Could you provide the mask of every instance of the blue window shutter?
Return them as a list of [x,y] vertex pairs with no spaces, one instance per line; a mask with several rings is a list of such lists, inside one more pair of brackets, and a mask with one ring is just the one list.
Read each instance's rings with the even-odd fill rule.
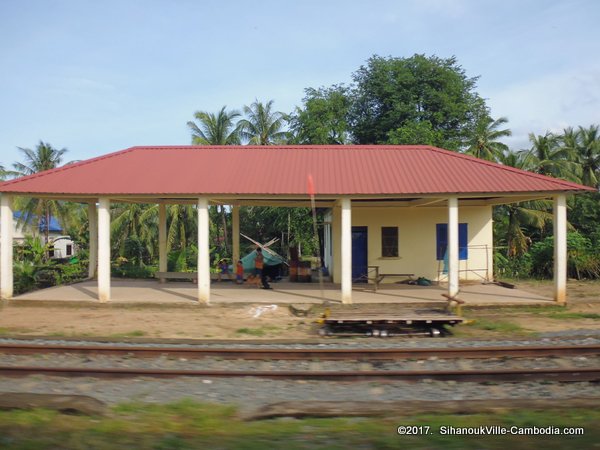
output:
[[459,260],[468,260],[468,232],[467,223],[459,223]]
[[[448,234],[448,224],[443,223],[441,224],[436,224],[436,260],[444,260],[446,255],[448,240],[447,238]],[[468,260],[468,223],[459,223],[459,260]]]
[[447,224],[436,224],[436,260],[444,260],[445,255],[447,247]]

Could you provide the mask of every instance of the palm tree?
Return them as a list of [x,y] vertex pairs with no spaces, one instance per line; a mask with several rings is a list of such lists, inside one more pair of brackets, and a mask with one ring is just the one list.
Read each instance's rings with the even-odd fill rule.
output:
[[531,170],[537,173],[549,176],[566,179],[573,181],[579,181],[579,175],[580,169],[578,164],[575,160],[574,149],[567,146],[561,146],[561,137],[549,132],[542,136],[529,133],[529,139],[532,145],[531,149],[522,151],[524,162]]
[[595,187],[599,187],[600,183],[600,131],[598,125],[592,125],[587,129],[580,126],[576,134],[577,138],[577,156],[581,169],[581,182],[588,186]]
[[507,124],[509,119],[502,117],[496,120],[487,115],[483,115],[476,123],[474,133],[468,144],[469,146],[466,153],[485,160],[494,161],[499,161],[508,150],[508,146],[498,140],[501,138],[511,136],[511,129],[500,129],[501,126]]
[[[33,220],[37,220],[38,229],[44,229],[45,242],[48,243],[49,239],[50,217],[56,216],[64,227],[68,224],[69,218],[68,209],[62,201],[28,198],[19,198],[16,204],[16,208],[22,212],[18,222],[21,227],[25,223],[32,223]],[[11,173],[17,176],[25,176],[34,174],[43,171],[53,169],[60,166],[63,155],[68,151],[65,148],[58,150],[54,148],[48,143],[40,141],[35,150],[18,147],[18,150],[24,154],[24,163],[18,162],[12,164],[15,170]]]
[[[550,201],[542,200],[502,205],[495,208],[495,223],[497,230],[504,234],[504,243],[507,248],[507,256],[512,258],[524,254],[528,249],[532,239],[525,234],[524,229],[526,227],[542,230],[551,221],[553,216],[551,212],[552,205]],[[521,152],[517,153],[509,152],[501,158],[500,162],[505,165],[525,170],[530,169],[531,158],[528,158],[528,153]]]
[[251,144],[256,145],[269,145],[283,143],[287,140],[288,132],[283,130],[285,123],[288,119],[287,115],[281,112],[272,111],[273,99],[264,104],[256,100],[249,106],[244,106],[243,111],[247,118],[239,120],[238,125],[240,132],[240,136]]
[[201,111],[197,111],[194,115],[195,119],[199,121],[199,127],[195,122],[191,121],[186,123],[192,132],[192,144],[197,145],[234,145],[240,143],[238,129],[234,124],[234,119],[240,116],[239,112],[234,110],[227,112],[224,105],[221,110],[216,114]]
[[149,255],[155,254],[154,245],[158,240],[158,236],[157,232],[158,226],[158,220],[148,213],[150,207],[146,205],[134,203],[119,203],[112,206],[111,211],[111,243],[117,254],[124,256],[128,246],[133,242],[141,244]]

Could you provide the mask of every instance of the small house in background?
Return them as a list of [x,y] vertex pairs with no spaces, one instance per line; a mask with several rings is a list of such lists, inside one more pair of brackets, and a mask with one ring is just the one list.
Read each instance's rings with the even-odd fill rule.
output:
[[[51,246],[49,253],[50,258],[55,259],[60,259],[69,258],[77,254],[77,246],[71,238],[71,237],[65,234],[63,228],[57,219],[51,216],[49,223],[49,242]],[[13,242],[17,244],[23,244],[26,236],[32,236],[37,237],[42,243],[44,239],[45,227],[44,219],[40,223],[37,219],[37,217],[31,216],[27,222],[19,223],[23,213],[20,211],[13,212]]]

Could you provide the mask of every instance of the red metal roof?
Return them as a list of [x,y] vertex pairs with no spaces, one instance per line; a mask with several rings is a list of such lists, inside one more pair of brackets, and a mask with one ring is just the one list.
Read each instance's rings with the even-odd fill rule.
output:
[[13,180],[0,184],[0,192],[36,194],[87,195],[194,195],[199,194],[282,195],[307,194],[307,175],[312,174],[316,195],[394,195],[550,192],[592,190],[584,186],[504,166],[454,152],[428,146],[188,146],[136,147]]

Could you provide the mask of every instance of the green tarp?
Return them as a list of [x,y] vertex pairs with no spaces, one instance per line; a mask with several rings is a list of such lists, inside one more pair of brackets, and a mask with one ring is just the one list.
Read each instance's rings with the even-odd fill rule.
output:
[[[244,271],[249,273],[253,271],[255,267],[254,263],[256,256],[256,250],[252,251],[252,252],[241,258],[244,267]],[[278,265],[284,262],[283,258],[271,254],[263,249],[264,264],[268,266]],[[235,269],[234,268],[237,264],[237,260],[232,268],[232,272],[235,273]]]

